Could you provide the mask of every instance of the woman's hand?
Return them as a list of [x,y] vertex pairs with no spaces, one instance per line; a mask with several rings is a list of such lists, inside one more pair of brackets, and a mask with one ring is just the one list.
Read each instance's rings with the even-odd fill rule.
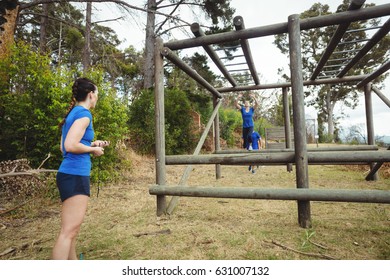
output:
[[104,148],[102,147],[93,147],[93,150],[91,152],[94,156],[98,157],[103,155],[104,153]]
[[97,156],[102,156],[104,153],[104,147],[105,147],[109,146],[110,142],[109,141],[97,140],[91,143],[91,147],[93,148],[92,153],[93,155],[99,157]]
[[93,147],[104,147],[109,146],[110,142],[109,141],[97,140],[91,143],[92,148]]

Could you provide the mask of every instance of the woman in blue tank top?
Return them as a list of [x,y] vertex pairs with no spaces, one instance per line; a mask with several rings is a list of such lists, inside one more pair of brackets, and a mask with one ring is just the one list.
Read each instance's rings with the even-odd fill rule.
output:
[[62,132],[60,147],[63,156],[63,160],[59,168],[57,175],[57,185],[59,190],[62,203],[61,220],[61,229],[53,249],[52,255],[52,259],[77,259],[76,248],[76,238],[79,231],[85,215],[90,194],[90,180],[91,162],[90,155],[97,156],[102,156],[104,153],[104,147],[109,145],[109,142],[99,140],[93,141],[94,133],[92,122],[92,115],[89,109],[94,108],[98,100],[98,90],[93,82],[85,78],[79,78],[74,83],[72,89],[72,100],[67,113],[60,125]]
[[247,99],[244,103],[244,107],[238,103],[239,100],[242,96],[241,92],[238,97],[235,100],[235,104],[236,108],[240,110],[242,115],[243,123],[242,137],[243,139],[243,147],[244,149],[248,149],[249,145],[248,138],[252,134],[254,127],[253,117],[256,107],[257,109],[258,104],[257,99],[256,99],[254,94],[250,94],[250,96],[254,101],[254,106],[252,107],[251,108],[250,103]]

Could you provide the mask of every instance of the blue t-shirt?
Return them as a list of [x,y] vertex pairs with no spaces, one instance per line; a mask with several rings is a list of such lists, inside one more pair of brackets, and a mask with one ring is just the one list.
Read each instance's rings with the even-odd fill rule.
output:
[[243,128],[247,128],[255,126],[254,125],[253,121],[254,109],[253,107],[250,107],[249,112],[246,112],[246,110],[244,106],[241,107],[241,111],[243,122]]
[[68,115],[62,128],[62,144],[63,156],[64,158],[59,168],[58,172],[75,175],[86,176],[90,176],[91,166],[91,162],[90,153],[74,154],[75,153],[66,152],[64,145],[65,140],[70,128],[76,120],[86,117],[90,118],[90,122],[80,142],[87,146],[91,146],[91,143],[94,137],[94,132],[92,124],[92,115],[89,110],[81,106],[75,106]]
[[261,138],[260,134],[258,132],[254,131],[254,133],[253,131],[251,135],[252,143],[252,149],[254,150],[258,150],[259,148],[258,142]]

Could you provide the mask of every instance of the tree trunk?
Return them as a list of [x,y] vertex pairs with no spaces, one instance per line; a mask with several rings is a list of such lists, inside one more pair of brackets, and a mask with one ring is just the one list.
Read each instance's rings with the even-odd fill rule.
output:
[[[17,18],[18,17],[19,9],[18,0],[9,0],[7,1],[1,1],[0,4],[0,60],[2,61],[6,59],[9,55],[11,47],[14,42],[14,36]],[[5,89],[9,83],[8,72],[6,70],[0,72],[0,83],[1,87]],[[7,69],[7,67],[4,68]]]
[[90,52],[91,24],[92,4],[91,2],[87,2],[86,17],[86,22],[85,41],[83,57],[83,71],[85,75],[90,66]]
[[41,17],[40,32],[40,42],[39,49],[41,54],[43,54],[46,52],[47,40],[47,29],[48,23],[49,5],[46,3],[42,5],[43,13],[44,16]]
[[332,141],[333,143],[334,141],[334,124],[333,117],[334,103],[332,103],[331,98],[331,91],[328,91],[326,98],[326,102],[328,117],[328,135]]
[[17,18],[18,17],[19,9],[18,0],[9,0],[5,1],[1,1],[0,4],[0,60],[8,56],[10,48],[14,41],[14,36]]
[[[154,75],[154,55],[155,35],[154,31],[155,23],[155,13],[151,12],[148,12],[146,30],[145,47],[145,51],[144,58],[145,56],[144,69],[144,88],[147,89],[153,87]],[[157,7],[156,6],[156,0],[148,0],[148,9],[151,10],[156,11]]]

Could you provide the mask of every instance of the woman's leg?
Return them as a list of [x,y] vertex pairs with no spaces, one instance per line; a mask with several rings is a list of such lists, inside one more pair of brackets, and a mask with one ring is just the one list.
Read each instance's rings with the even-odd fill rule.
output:
[[88,196],[84,195],[76,195],[69,198],[64,201],[62,206],[61,221],[61,229],[53,250],[52,259],[59,259],[63,260],[70,259],[78,259],[75,250],[75,245],[76,237],[79,231],[85,215],[89,198]]
[[68,260],[76,260],[78,259],[76,251],[76,237],[78,236],[76,236],[72,239],[70,251],[69,253]]
[[249,128],[243,128],[243,147],[244,149],[248,149],[248,136]]

